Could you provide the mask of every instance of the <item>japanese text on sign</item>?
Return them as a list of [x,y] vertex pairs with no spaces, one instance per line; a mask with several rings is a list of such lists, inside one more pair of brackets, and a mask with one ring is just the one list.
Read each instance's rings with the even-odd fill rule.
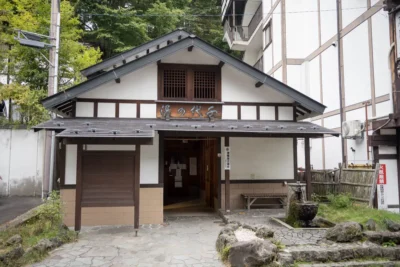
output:
[[225,170],[230,170],[231,167],[230,162],[230,147],[225,147]]
[[386,182],[386,164],[380,164],[379,174],[377,184],[386,184],[387,180]]

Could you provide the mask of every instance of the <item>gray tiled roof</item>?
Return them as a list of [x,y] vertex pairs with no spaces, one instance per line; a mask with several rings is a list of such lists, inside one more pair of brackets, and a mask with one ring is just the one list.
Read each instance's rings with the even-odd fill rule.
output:
[[252,134],[263,136],[280,136],[285,135],[294,137],[331,135],[338,136],[339,134],[332,130],[307,122],[277,121],[256,121],[234,120],[218,120],[211,122],[204,120],[182,120],[142,119],[100,118],[69,118],[51,120],[40,124],[34,127],[35,130],[48,129],[50,130],[63,131],[58,137],[91,137],[95,136],[100,137],[151,137],[154,131],[177,132],[183,135],[188,132],[211,133],[225,135],[235,134],[240,135]]

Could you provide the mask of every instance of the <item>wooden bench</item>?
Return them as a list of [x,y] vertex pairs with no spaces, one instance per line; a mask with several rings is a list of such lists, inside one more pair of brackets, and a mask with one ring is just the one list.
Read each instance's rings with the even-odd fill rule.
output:
[[246,194],[242,194],[242,196],[245,200],[245,206],[249,211],[252,205],[253,206],[261,206],[274,205],[278,205],[276,204],[254,204],[254,202],[258,199],[278,199],[281,205],[285,207],[286,203],[287,194],[273,193],[248,193]]

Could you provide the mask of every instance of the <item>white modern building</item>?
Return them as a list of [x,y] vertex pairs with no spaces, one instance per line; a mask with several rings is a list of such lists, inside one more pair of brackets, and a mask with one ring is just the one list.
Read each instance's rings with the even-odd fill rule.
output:
[[[344,139],[344,157],[342,158],[342,139],[327,137],[323,139],[313,139],[311,145],[311,163],[314,169],[333,169],[344,160],[349,164],[373,164],[373,146],[367,146],[368,141],[367,128],[372,136],[372,121],[387,117],[393,110],[391,94],[391,73],[389,64],[390,44],[388,12],[383,11],[384,0],[264,0],[260,1],[252,0],[245,1],[225,0],[222,4],[222,21],[225,31],[224,37],[231,49],[244,51],[243,61],[261,70],[295,89],[327,106],[324,114],[310,119],[313,123],[339,131],[341,130],[341,105],[343,109],[343,122],[361,121],[361,125],[355,128],[361,130],[356,139]],[[386,204],[398,211],[398,182],[396,152],[396,146],[379,146],[379,153],[387,155],[379,158],[380,163],[386,165],[387,181]],[[304,166],[303,152],[298,154],[298,167]],[[394,129],[386,130],[378,130],[381,135],[397,133]],[[298,151],[302,150],[304,142],[298,139]],[[338,32],[340,32],[340,40],[338,43]]]

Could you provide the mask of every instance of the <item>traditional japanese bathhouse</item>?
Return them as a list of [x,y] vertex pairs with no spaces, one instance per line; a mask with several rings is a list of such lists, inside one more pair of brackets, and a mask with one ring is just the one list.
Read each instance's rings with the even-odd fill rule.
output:
[[227,210],[244,208],[242,193],[286,193],[286,183],[295,181],[297,173],[296,152],[297,138],[305,138],[307,170],[310,170],[310,139],[338,133],[308,122],[300,121],[323,113],[325,106],[183,30],[178,30],[115,56],[81,71],[88,80],[43,100],[43,106],[58,114],[59,118],[40,124],[34,128],[55,131],[57,139],[57,168],[62,200],[64,204],[64,223],[78,230],[83,226],[95,225],[148,224],[158,224],[163,222],[164,206],[199,199],[208,207]]

